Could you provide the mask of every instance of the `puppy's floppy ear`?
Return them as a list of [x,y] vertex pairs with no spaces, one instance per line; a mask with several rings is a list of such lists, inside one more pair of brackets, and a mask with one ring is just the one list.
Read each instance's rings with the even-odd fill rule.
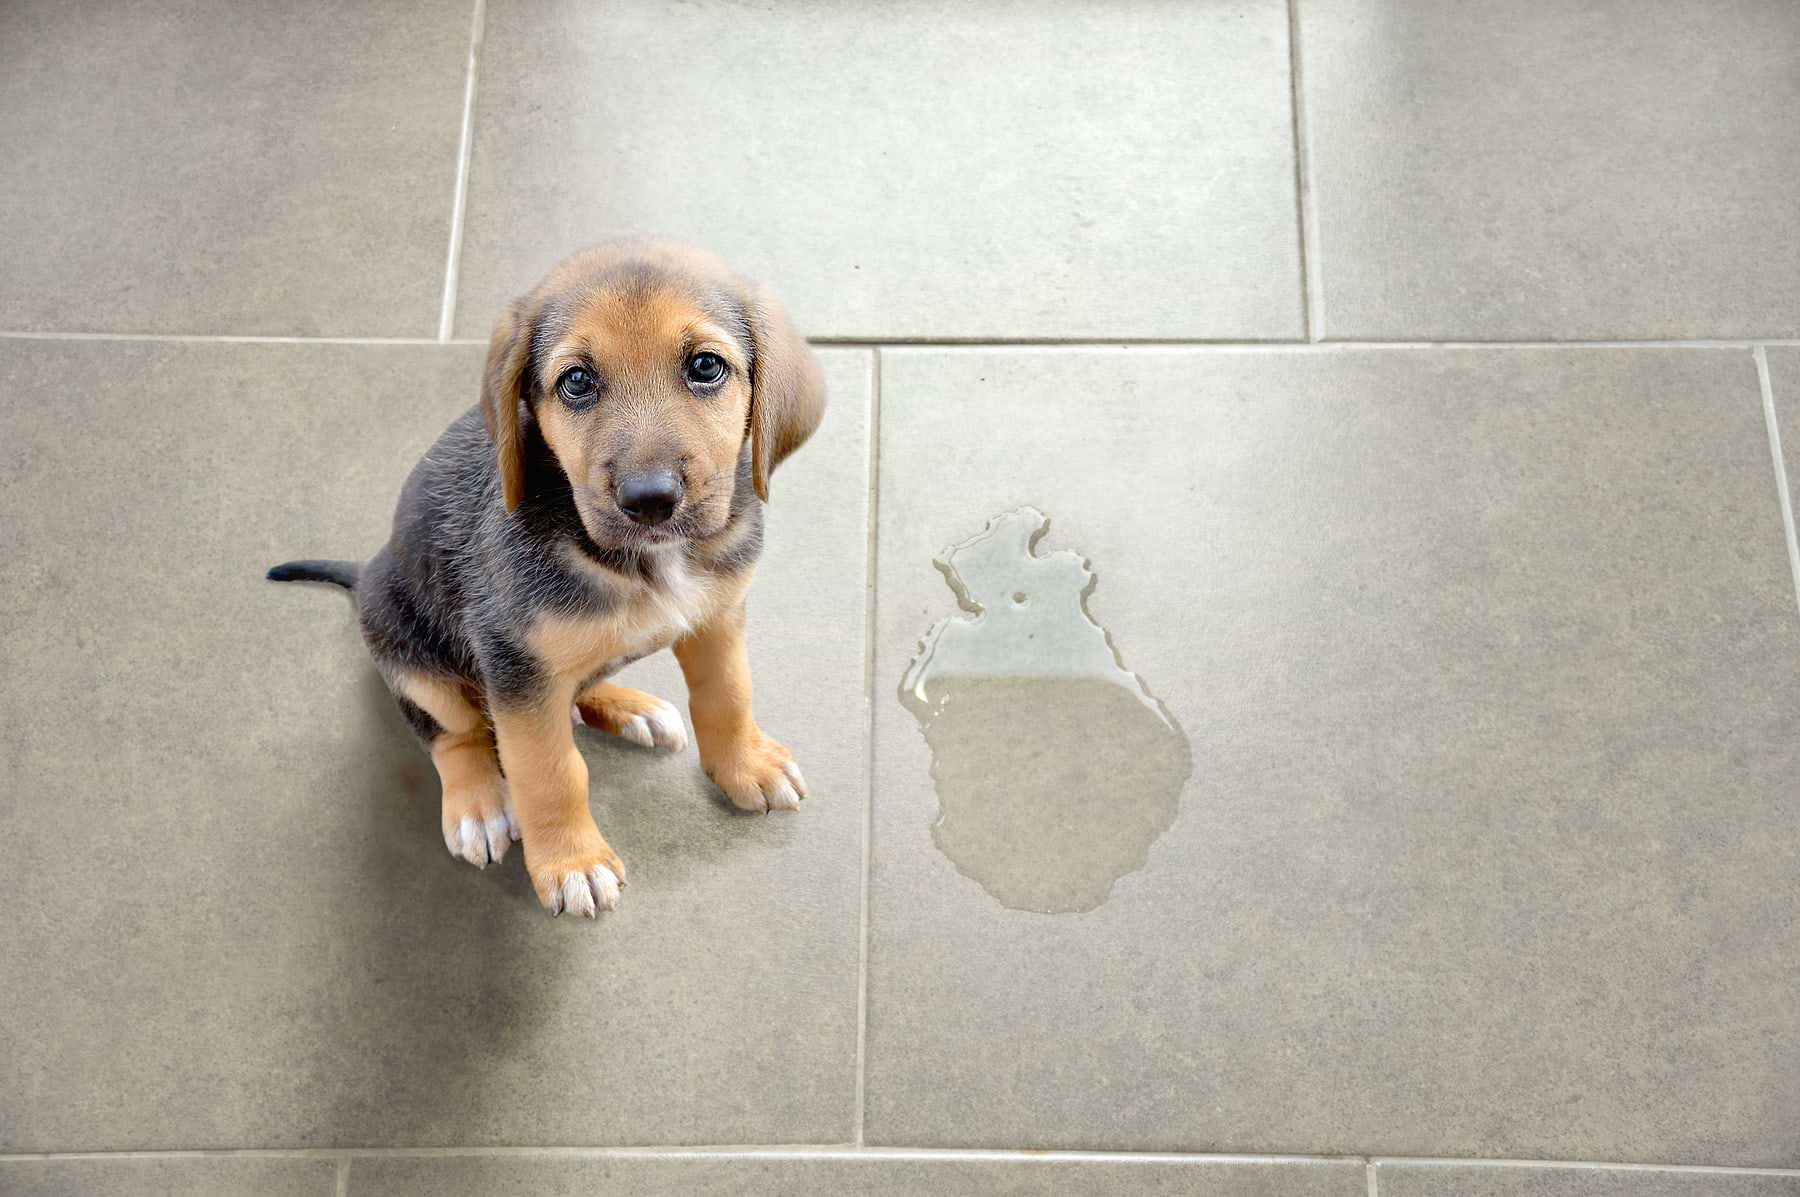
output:
[[754,490],[765,503],[769,496],[769,478],[776,466],[809,438],[821,420],[825,403],[825,383],[817,359],[777,301],[762,288],[754,288],[748,298],[748,320],[753,341],[752,392],[749,417]]
[[518,409],[523,398],[521,386],[529,357],[530,327],[524,301],[515,301],[499,319],[491,337],[481,392],[481,407],[486,427],[495,446],[498,469],[506,511],[516,510],[523,497],[525,476],[523,438]]

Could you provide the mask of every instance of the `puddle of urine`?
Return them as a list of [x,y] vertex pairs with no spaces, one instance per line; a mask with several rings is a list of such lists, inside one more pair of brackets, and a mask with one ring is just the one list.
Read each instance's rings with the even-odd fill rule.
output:
[[936,562],[966,615],[948,617],[931,628],[902,680],[900,700],[918,719],[932,755],[932,773],[940,803],[933,839],[955,866],[1008,908],[1048,913],[1091,911],[1107,898],[1116,879],[1145,865],[1151,843],[1173,823],[1192,764],[1190,745],[1174,719],[1121,660],[1107,633],[1088,613],[1086,601],[1098,579],[1075,551],[1036,552],[1051,523],[1043,513],[1026,506],[995,518],[976,536],[950,548]]

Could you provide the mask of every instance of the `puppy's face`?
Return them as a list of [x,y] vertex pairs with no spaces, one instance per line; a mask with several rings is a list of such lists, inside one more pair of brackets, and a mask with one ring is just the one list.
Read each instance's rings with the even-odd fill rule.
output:
[[603,546],[625,548],[705,538],[722,531],[729,520],[741,456],[749,447],[755,492],[766,500],[772,469],[811,435],[823,412],[824,384],[813,354],[774,301],[698,250],[670,242],[614,242],[570,258],[500,320],[491,343],[481,405],[495,446],[506,509],[513,510],[524,499],[524,418],[534,420],[572,491],[574,505],[589,536]]
[[750,410],[752,350],[742,312],[727,295],[690,290],[668,280],[644,279],[631,286],[603,289],[573,300],[548,303],[534,335],[535,415],[545,439],[570,482],[577,510],[590,536],[600,545],[619,546],[712,536],[722,530],[728,518]]

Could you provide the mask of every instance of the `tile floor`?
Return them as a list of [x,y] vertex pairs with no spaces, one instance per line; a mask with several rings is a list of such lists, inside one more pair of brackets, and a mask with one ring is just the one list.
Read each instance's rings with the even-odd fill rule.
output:
[[[1223,1197],[1761,1197],[1800,1193],[1800,576],[1787,481],[1800,467],[1800,7],[1786,0],[1054,2],[751,5],[705,0],[68,4],[19,0],[0,15],[0,806],[12,838],[0,891],[0,1194],[1200,1193]],[[343,597],[261,581],[273,560],[372,551],[409,465],[473,394],[495,309],[580,242],[634,230],[700,239],[773,286],[821,347],[833,398],[823,431],[783,472],[751,613],[760,715],[802,758],[815,795],[795,819],[730,814],[687,756],[656,759],[588,735],[595,811],[634,871],[625,903],[596,925],[542,917],[517,864],[477,874],[442,852],[434,775],[369,667]],[[1007,908],[937,847],[931,753],[898,689],[922,636],[958,606],[932,559],[1025,503],[1099,575],[1090,610],[1190,741],[1194,766],[1173,822],[1095,910],[1054,916]],[[680,696],[665,659],[635,668],[644,685]]]

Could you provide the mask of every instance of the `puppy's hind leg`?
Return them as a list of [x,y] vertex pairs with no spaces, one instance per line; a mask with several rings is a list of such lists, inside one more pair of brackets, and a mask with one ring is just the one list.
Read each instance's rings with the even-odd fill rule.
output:
[[479,867],[499,862],[519,833],[507,803],[507,787],[500,770],[493,733],[484,715],[459,684],[451,680],[413,672],[398,671],[388,677],[407,719],[427,742],[442,785],[441,826],[450,853]]
[[647,692],[599,681],[577,696],[573,716],[579,722],[608,732],[643,747],[679,752],[686,748],[687,738],[679,711],[671,704]]

